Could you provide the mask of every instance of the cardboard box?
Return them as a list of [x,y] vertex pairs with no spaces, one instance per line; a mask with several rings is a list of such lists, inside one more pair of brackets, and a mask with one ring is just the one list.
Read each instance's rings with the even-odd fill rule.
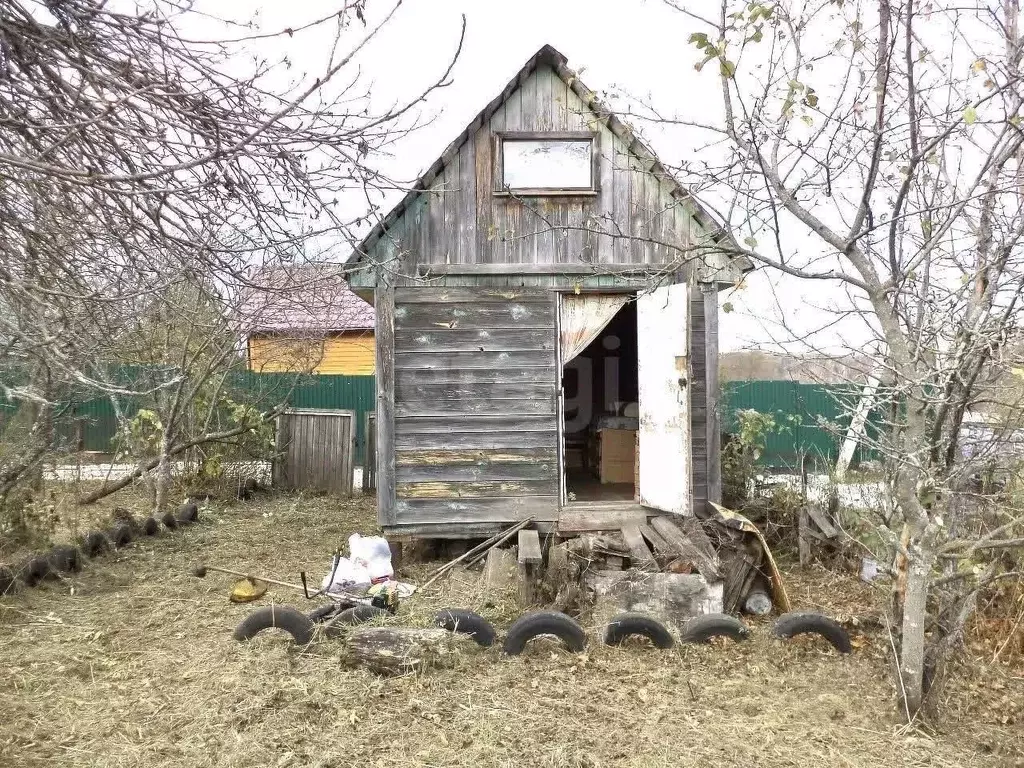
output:
[[610,429],[601,429],[600,434],[600,482],[605,483],[633,483],[635,472],[635,458],[636,432],[632,430]]
[[612,461],[603,459],[601,466],[601,477],[600,479],[602,484],[617,483],[625,483],[632,484],[634,476],[634,465],[632,461]]

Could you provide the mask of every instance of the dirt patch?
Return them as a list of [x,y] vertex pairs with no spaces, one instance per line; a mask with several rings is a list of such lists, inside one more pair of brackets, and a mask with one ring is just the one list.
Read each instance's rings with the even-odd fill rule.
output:
[[[453,668],[388,680],[341,664],[343,641],[323,640],[302,654],[275,636],[242,645],[231,640],[232,629],[251,607],[228,602],[229,576],[196,580],[187,574],[198,561],[263,571],[291,580],[303,568],[320,578],[331,551],[355,531],[373,531],[372,501],[278,497],[208,511],[202,525],[135,543],[90,565],[83,573],[0,602],[0,765],[146,766],[555,766],[862,765],[913,766],[1012,765],[1024,751],[1024,729],[984,713],[998,683],[998,697],[1024,699],[1024,675],[1002,666],[989,671],[982,691],[967,685],[957,691],[961,703],[936,730],[907,730],[894,717],[894,692],[887,671],[887,640],[876,630],[865,630],[854,655],[843,658],[818,641],[783,643],[770,638],[768,622],[756,625],[748,644],[656,651],[633,642],[615,650],[592,643],[587,653],[575,656],[543,642],[513,660],[470,646]],[[404,605],[402,623],[423,625],[439,607],[470,607],[505,629],[520,611],[513,596],[482,592],[475,577],[456,574],[437,590]],[[876,607],[876,592],[823,571],[786,575],[794,606],[865,613]],[[274,600],[309,609],[302,597],[274,587],[259,604]],[[432,567],[419,563],[406,576],[412,580]]]

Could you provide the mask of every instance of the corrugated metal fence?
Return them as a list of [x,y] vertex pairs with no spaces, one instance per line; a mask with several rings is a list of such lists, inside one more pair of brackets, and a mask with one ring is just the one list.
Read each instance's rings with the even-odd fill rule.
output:
[[[376,396],[374,376],[312,375],[297,378],[294,374],[256,373],[239,373],[233,387],[251,392],[255,400],[267,406],[285,399],[292,408],[323,410],[350,410],[356,412],[356,463],[362,463],[365,449],[365,414],[375,411]],[[70,406],[73,418],[82,420],[82,437],[85,451],[111,452],[117,427],[115,414],[109,399],[97,398]],[[124,407],[129,415],[139,406],[128,402]]]
[[[767,438],[766,452],[759,463],[774,468],[796,468],[802,454],[819,467],[827,463],[834,463],[852,412],[860,396],[860,388],[847,385],[816,385],[785,381],[743,381],[724,384],[722,401],[723,429],[727,432],[735,432],[737,412],[745,408],[774,415],[777,427]],[[355,462],[362,465],[365,461],[367,414],[374,414],[376,399],[374,376],[312,375],[299,377],[289,374],[243,372],[231,384],[249,391],[257,401],[267,405],[286,399],[291,408],[323,410],[350,410],[355,412],[356,442]],[[68,441],[80,434],[85,451],[111,452],[117,427],[114,412],[109,399],[98,398],[62,406],[60,423]],[[868,435],[876,435],[880,416],[874,412],[868,422]],[[877,457],[858,448],[853,462]],[[131,415],[138,406],[128,401],[123,407]],[[0,403],[0,410],[13,412],[14,408]],[[81,422],[80,431],[71,427],[77,421]]]
[[[749,409],[773,415],[777,428],[767,436],[765,451],[759,462],[764,466],[781,469],[797,469],[803,454],[812,466],[821,469],[827,465],[834,465],[851,420],[851,415],[861,396],[861,388],[853,385],[818,385],[787,381],[743,381],[723,384],[723,429],[731,434],[736,431],[738,411]],[[882,414],[874,410],[869,417],[866,429],[869,437],[876,437]],[[852,463],[878,458],[874,452],[858,447]]]

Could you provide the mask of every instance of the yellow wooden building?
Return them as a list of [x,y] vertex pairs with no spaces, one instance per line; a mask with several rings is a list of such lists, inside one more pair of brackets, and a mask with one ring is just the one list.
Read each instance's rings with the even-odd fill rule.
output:
[[259,372],[306,372],[322,374],[374,375],[375,351],[373,331],[358,330],[331,333],[320,338],[305,338],[287,333],[262,334],[250,336],[247,350],[250,369]]
[[244,312],[247,319],[246,348],[249,367],[252,371],[356,375],[373,375],[375,371],[374,308],[351,291],[340,269],[333,265],[308,264],[300,266],[279,267],[272,274],[259,277],[265,290],[252,292]]

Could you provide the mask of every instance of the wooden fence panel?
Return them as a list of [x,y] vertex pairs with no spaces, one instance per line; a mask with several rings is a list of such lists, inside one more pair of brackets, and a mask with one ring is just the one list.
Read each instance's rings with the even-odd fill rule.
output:
[[291,409],[280,416],[277,425],[277,458],[274,463],[274,485],[283,489],[314,490],[346,495],[353,493],[356,427],[355,412],[350,410]]

